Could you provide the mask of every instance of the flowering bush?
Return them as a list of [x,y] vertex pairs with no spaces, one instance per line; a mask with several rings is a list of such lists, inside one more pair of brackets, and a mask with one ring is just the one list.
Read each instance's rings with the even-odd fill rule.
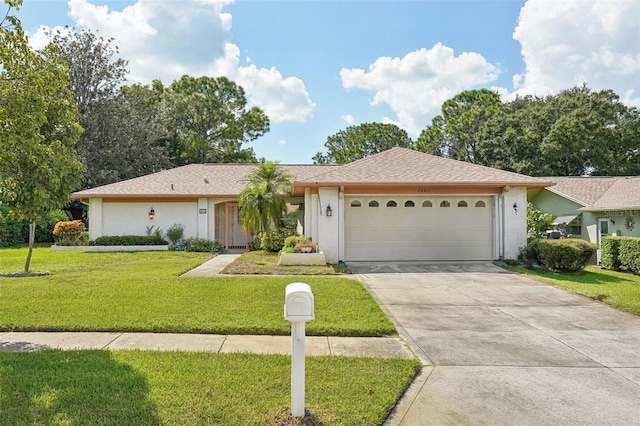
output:
[[69,246],[80,245],[82,234],[87,231],[81,220],[74,220],[72,221],[61,221],[56,223],[53,232],[57,244],[60,245]]

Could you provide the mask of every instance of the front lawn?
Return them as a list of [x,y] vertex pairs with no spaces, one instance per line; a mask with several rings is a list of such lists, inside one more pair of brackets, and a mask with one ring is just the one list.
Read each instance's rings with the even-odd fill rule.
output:
[[291,266],[278,265],[279,258],[278,254],[265,251],[253,251],[244,253],[223,271],[224,274],[258,274],[281,275],[326,275],[349,274],[349,269],[345,266],[334,265],[316,266],[307,266],[289,265]]
[[[52,253],[47,248],[35,249],[32,264],[34,270],[50,270],[52,275],[41,277],[15,278],[0,277],[0,330],[29,331],[141,331],[191,333],[289,335],[291,325],[282,317],[286,284],[298,281],[309,283],[314,294],[316,320],[307,323],[306,331],[308,335],[367,336],[395,335],[395,328],[376,303],[358,281],[341,277],[221,276],[209,278],[182,278],[178,276],[205,261],[209,255],[182,252]],[[0,254],[0,271],[7,272],[20,269],[26,255],[26,249],[1,249]]]
[[640,315],[640,277],[630,274],[606,270],[593,266],[587,266],[583,272],[578,274],[570,273],[562,273],[544,272],[519,266],[511,269],[531,277],[563,288],[567,290],[579,293],[636,314]]
[[421,366],[416,360],[372,358],[308,357],[306,363],[306,407],[311,415],[302,423],[291,419],[290,411],[290,357],[282,355],[228,354],[140,351],[55,351],[48,350],[30,353],[0,353],[0,410],[3,424],[60,424],[71,425],[94,424],[134,425],[180,424],[203,425],[381,425]]

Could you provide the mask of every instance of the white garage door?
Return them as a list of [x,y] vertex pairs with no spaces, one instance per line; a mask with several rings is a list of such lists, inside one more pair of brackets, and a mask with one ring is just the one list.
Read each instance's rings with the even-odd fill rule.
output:
[[345,258],[350,261],[403,260],[429,260],[442,261],[487,260],[493,259],[493,197],[471,196],[412,197],[408,196],[386,197],[345,197]]

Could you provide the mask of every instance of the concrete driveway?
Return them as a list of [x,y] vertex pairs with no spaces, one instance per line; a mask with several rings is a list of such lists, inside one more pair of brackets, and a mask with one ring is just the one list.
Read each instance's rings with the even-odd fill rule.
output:
[[388,421],[387,425],[504,424],[532,425],[640,425],[640,318],[576,294],[507,272],[491,264],[446,265],[355,263],[349,265],[396,324],[400,333],[427,366],[407,392]]

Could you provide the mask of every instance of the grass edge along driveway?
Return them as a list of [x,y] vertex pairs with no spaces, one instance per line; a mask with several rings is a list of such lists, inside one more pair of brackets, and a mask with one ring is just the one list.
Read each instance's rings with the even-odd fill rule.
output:
[[545,272],[518,266],[510,269],[518,273],[526,275],[537,280],[557,286],[569,291],[575,292],[600,301],[640,316],[640,277],[632,274],[607,270],[596,266],[588,266],[580,273],[563,273]]

